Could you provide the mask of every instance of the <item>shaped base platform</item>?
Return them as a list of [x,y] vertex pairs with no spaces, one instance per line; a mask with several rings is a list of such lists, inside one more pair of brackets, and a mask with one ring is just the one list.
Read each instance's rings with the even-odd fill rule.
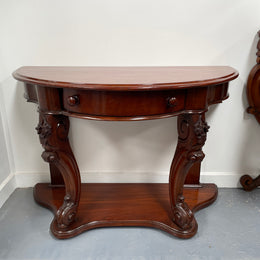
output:
[[[60,229],[57,225],[56,218],[51,222],[51,230],[54,236],[60,239],[69,238],[73,237],[87,230],[100,227],[131,226],[140,226],[158,228],[180,238],[189,238],[196,234],[197,230],[197,224],[195,218],[191,229],[187,230],[182,230],[172,222],[172,216],[170,208],[169,191],[169,184],[127,183],[116,183],[118,184],[104,183],[97,184],[91,183],[81,185],[81,198],[76,220],[67,229]],[[217,197],[217,186],[214,184],[202,184],[198,186],[184,187],[184,193],[185,201],[193,212],[195,212],[209,205],[215,201]],[[59,187],[44,183],[38,183],[34,189],[34,195],[35,201],[41,205],[50,209],[55,213],[62,204],[65,193],[64,187]]]

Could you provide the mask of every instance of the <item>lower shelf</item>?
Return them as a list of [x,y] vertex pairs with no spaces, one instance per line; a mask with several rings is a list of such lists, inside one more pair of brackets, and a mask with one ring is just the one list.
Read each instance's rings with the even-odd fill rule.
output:
[[[76,221],[70,225],[67,229],[59,229],[55,217],[51,225],[51,230],[55,237],[62,239],[73,237],[87,230],[100,227],[117,226],[141,226],[157,228],[165,231],[175,236],[182,238],[189,238],[196,234],[197,228],[197,222],[191,230],[183,230],[173,223],[170,210],[169,191],[168,184],[150,184],[145,183],[139,184],[134,183],[128,184],[124,183],[116,184],[107,183],[97,184],[90,183],[81,185],[81,197],[78,211]],[[184,187],[184,193],[185,201],[193,212],[203,208],[209,205],[215,201],[217,197],[217,188],[215,184],[201,184],[200,186],[190,187]],[[50,209],[55,213],[62,204],[65,193],[64,187],[55,187],[45,183],[38,183],[34,189],[34,199],[40,204]]]

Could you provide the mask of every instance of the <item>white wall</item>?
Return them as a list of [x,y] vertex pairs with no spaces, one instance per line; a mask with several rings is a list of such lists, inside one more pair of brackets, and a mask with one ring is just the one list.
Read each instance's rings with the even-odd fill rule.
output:
[[[29,65],[101,65],[105,66],[120,65],[124,66],[138,65],[231,65],[240,72],[239,78],[230,84],[230,98],[221,105],[213,106],[208,113],[207,119],[211,127],[204,150],[206,154],[202,167],[202,181],[212,181],[221,186],[237,187],[239,177],[246,173],[255,175],[259,173],[260,163],[260,127],[251,115],[245,113],[246,106],[245,85],[249,71],[255,63],[256,41],[256,33],[260,27],[259,16],[260,0],[217,0],[213,1],[199,0],[195,1],[157,0],[98,0],[94,1],[84,0],[43,0],[10,0],[0,2],[0,17],[1,35],[0,48],[1,82],[15,170],[18,186],[32,185],[39,180],[48,180],[48,165],[39,157],[42,151],[34,128],[37,124],[36,106],[23,100],[23,87],[12,78],[11,73],[20,66]],[[71,141],[84,180],[99,181],[103,178],[107,181],[167,181],[167,176],[177,138],[175,117],[161,120],[137,122],[101,122],[72,119]]]
[[0,152],[0,166],[1,164],[0,171],[0,183],[1,183],[7,178],[11,171],[10,172],[10,168],[7,153],[6,144],[3,131],[3,127],[1,115],[0,113]]
[[13,157],[10,140],[7,121],[4,102],[1,84],[0,85],[0,207],[1,207],[8,197],[9,197],[16,187],[16,182],[13,169],[14,168]]

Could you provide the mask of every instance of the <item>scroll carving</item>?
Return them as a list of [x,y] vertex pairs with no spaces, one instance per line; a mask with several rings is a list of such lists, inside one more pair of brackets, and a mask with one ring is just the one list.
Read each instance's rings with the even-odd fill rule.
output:
[[180,227],[185,230],[191,227],[190,226],[190,225],[194,217],[192,212],[184,201],[184,196],[182,195],[178,195],[177,200],[177,202],[174,208],[173,209],[173,221]]
[[75,204],[72,198],[69,194],[66,194],[64,198],[64,200],[63,204],[58,210],[56,216],[57,214],[57,221],[60,228],[65,228],[71,224],[75,219],[78,205],[75,205]]
[[244,175],[240,178],[240,182],[245,191],[251,191],[260,185],[260,175],[254,179],[250,176],[248,175]]
[[170,186],[170,195],[173,218],[173,221],[183,230],[193,228],[197,225],[193,214],[184,200],[183,191],[183,187],[187,174],[189,170],[195,162],[202,161],[205,155],[202,150],[202,148],[206,140],[206,137],[209,127],[205,121],[203,114],[183,114],[178,117],[178,142],[174,158],[171,166],[169,182]]
[[43,160],[47,162],[55,165],[62,175],[65,183],[66,193],[63,204],[58,210],[56,214],[56,219],[57,223],[60,228],[65,228],[69,226],[75,219],[77,211],[80,195],[80,175],[78,167],[70,146],[68,138],[69,126],[69,121],[68,117],[61,115],[51,115],[45,114],[40,111],[39,122],[38,126],[36,128],[37,132],[39,135],[40,141],[44,149],[42,156]]

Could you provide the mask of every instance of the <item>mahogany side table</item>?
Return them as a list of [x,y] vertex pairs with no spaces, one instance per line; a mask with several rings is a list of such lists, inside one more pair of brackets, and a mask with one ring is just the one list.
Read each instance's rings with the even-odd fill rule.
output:
[[[34,198],[40,204],[52,210],[55,216],[51,224],[51,231],[56,238],[70,238],[90,229],[107,226],[144,226],[158,228],[180,238],[189,238],[196,234],[197,224],[194,212],[213,203],[217,197],[217,188],[215,184],[199,184],[200,164],[204,157],[202,150],[209,127],[205,121],[205,113],[211,104],[219,103],[228,98],[228,82],[238,77],[238,72],[231,67],[221,66],[211,66],[207,67],[21,67],[13,73],[15,79],[24,82],[25,90],[25,97],[27,101],[37,103],[39,107],[39,123],[36,129],[39,135],[44,151],[41,157],[50,164],[51,183],[37,183],[34,189]],[[170,169],[168,184],[151,184],[147,183],[133,184],[90,183],[81,184],[80,173],[68,140],[69,122],[69,116],[86,119],[120,121],[141,120],[155,119],[178,116],[178,142],[173,160]]]

